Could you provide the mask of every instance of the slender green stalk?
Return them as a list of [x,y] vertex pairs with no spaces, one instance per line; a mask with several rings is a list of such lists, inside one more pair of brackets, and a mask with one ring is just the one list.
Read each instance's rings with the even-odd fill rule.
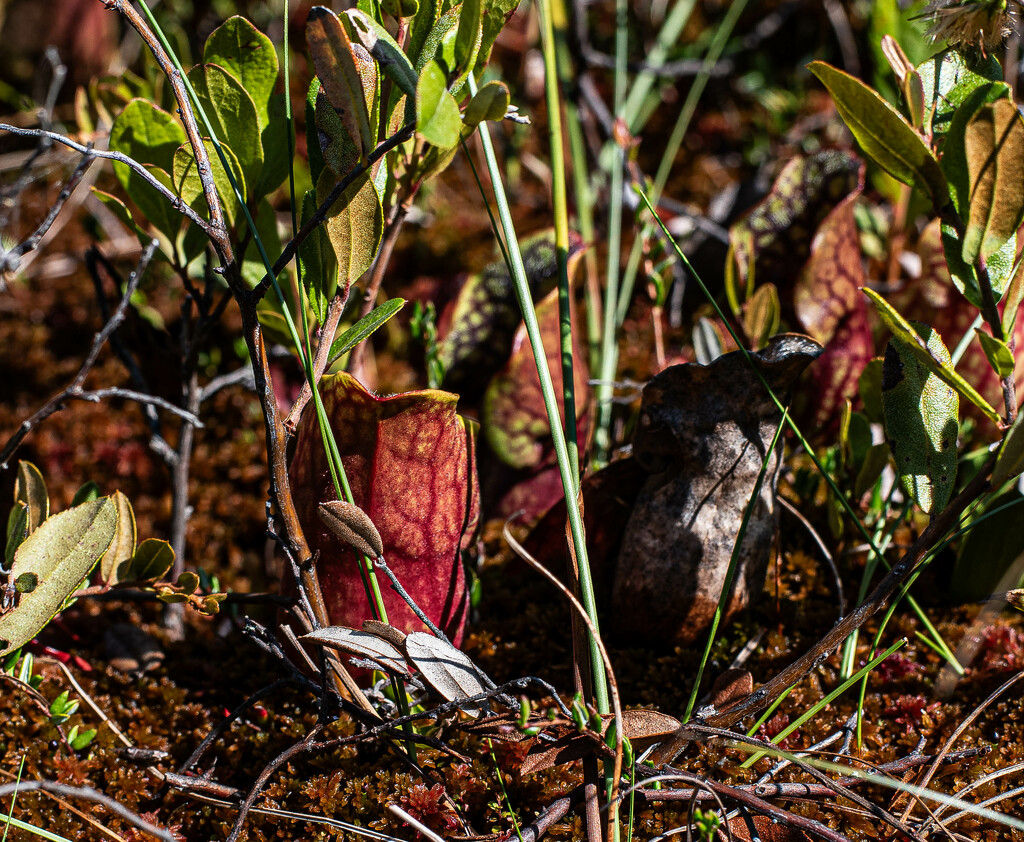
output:
[[[660,198],[701,96],[705,89],[712,69],[722,55],[739,17],[746,5],[747,0],[736,0],[729,6],[725,17],[719,25],[705,55],[700,71],[694,79],[663,152],[651,191],[652,202],[656,204]],[[623,323],[628,309],[640,263],[642,243],[638,237],[633,244],[623,278],[616,317],[619,325]],[[630,97],[640,89],[641,74]],[[681,0],[673,10],[673,14],[686,4]],[[668,27],[670,18],[666,20],[664,29]]]
[[[857,516],[847,498],[840,490],[793,419],[786,414],[786,422],[813,462],[816,468],[874,553],[887,568],[891,569],[889,562],[885,559],[865,526]],[[638,194],[667,238],[678,258],[697,283],[740,350],[749,361],[749,352],[712,294],[657,215],[647,194],[640,188],[636,187]],[[908,603],[923,624],[941,646],[940,651],[943,657],[958,669],[962,669],[956,660],[955,656],[917,602],[908,596]],[[762,382],[779,411],[785,413],[785,408],[761,373],[754,367],[755,372]]]
[[[594,469],[608,464],[612,446],[611,431],[612,399],[618,360],[617,332],[615,322],[616,309],[619,293],[623,206],[625,151],[620,143],[614,143],[610,159],[609,210],[607,238],[608,242],[600,372],[596,393]],[[614,93],[614,113],[617,120],[624,120],[627,89],[628,0],[616,0],[616,23]]]
[[571,309],[572,293],[568,271],[569,229],[565,165],[563,149],[563,135],[553,20],[552,0],[539,0],[538,7],[542,23],[541,32],[545,71],[545,90],[551,158],[552,192],[558,284],[564,424],[568,455],[576,494],[579,489],[579,450],[576,412]]
[[[511,267],[515,293],[520,306],[533,353],[550,428],[566,502],[571,534],[579,568],[579,589],[582,603],[596,630],[598,625],[593,585],[573,474],[561,425],[551,377],[546,364],[546,356],[504,187],[487,124],[480,123],[479,133],[490,177]],[[603,660],[592,634],[590,641],[594,699],[600,713],[610,713],[607,677]],[[474,76],[470,74],[468,80],[471,93],[475,94],[477,89]]]
[[[1,842],[6,842],[7,837],[13,815],[17,794],[17,788],[12,794],[12,798],[9,810],[6,819],[3,836]],[[25,764],[26,756],[22,755],[17,775],[15,780],[16,784],[20,784]]]
[[783,415],[763,460],[750,498],[747,503],[734,545],[727,571],[716,606],[704,651],[684,715],[683,722],[690,720],[697,699],[702,678],[715,638],[733,583],[738,568],[742,545],[752,513],[760,501],[760,495],[770,462],[780,441],[788,411]]

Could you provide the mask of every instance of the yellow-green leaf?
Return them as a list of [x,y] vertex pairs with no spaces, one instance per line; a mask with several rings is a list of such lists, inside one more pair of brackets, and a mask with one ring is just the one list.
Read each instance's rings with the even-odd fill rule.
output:
[[[956,476],[959,399],[958,394],[930,370],[915,353],[917,343],[908,343],[894,334],[886,349],[883,367],[882,394],[886,432],[897,469],[907,491],[926,514],[942,510],[951,496]],[[949,354],[937,332],[925,325],[919,327],[930,356],[950,365]]]
[[463,119],[465,126],[473,127],[484,121],[501,121],[507,112],[510,101],[509,89],[505,83],[496,80],[492,80],[478,89],[477,93],[473,96],[466,108]]
[[1013,374],[1015,366],[1015,362],[1012,353],[1005,342],[1001,342],[979,328],[974,328],[983,350],[991,366],[1000,378],[1004,378]]
[[25,503],[27,510],[27,530],[29,535],[48,518],[50,509],[47,488],[41,472],[32,462],[19,461],[18,473],[15,482],[15,502]]
[[117,516],[116,531],[107,549],[100,560],[100,576],[104,584],[113,585],[119,581],[117,571],[121,563],[131,558],[136,551],[137,529],[133,508],[127,496],[118,490],[111,497]]
[[969,174],[969,212],[962,248],[962,258],[967,263],[973,263],[980,257],[987,260],[1014,234],[1024,218],[1024,123],[1014,103],[1003,98],[980,108],[967,125],[964,141]]
[[[353,183],[333,205],[326,218],[327,233],[334,251],[338,268],[338,285],[344,287],[356,280],[371,266],[379,248],[383,232],[383,212],[379,196],[375,186],[367,174]],[[317,187],[317,206],[325,201],[334,184],[334,179],[326,168],[320,177]]]
[[353,140],[359,145],[361,154],[366,155],[374,148],[376,134],[370,120],[370,110],[367,105],[366,92],[376,90],[376,69],[372,58],[362,44],[353,44],[337,15],[326,7],[316,6],[310,10],[306,32],[307,41],[318,77],[331,104],[338,110]]
[[902,341],[925,367],[957,392],[980,408],[984,414],[994,422],[999,423],[1000,415],[966,380],[954,370],[948,359],[944,360],[933,353],[906,319],[905,319],[875,291],[865,288],[864,292],[876,307],[883,321],[897,339]]
[[109,545],[115,531],[117,516],[115,507],[109,498],[100,498],[49,517],[21,545],[16,552],[11,575],[13,579],[34,583],[34,587],[19,595],[17,606],[0,617],[0,655],[28,643],[64,605]]
[[828,89],[841,116],[868,157],[902,183],[919,188],[927,194],[936,210],[943,208],[949,202],[949,192],[945,177],[937,160],[920,136],[902,116],[872,89],[854,77],[824,62],[816,61],[809,64],[808,68]]

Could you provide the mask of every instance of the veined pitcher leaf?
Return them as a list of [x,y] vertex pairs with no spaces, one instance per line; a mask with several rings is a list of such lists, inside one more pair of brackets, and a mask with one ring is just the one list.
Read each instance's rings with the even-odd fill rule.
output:
[[962,258],[967,263],[973,263],[980,257],[986,260],[1009,240],[1024,219],[1024,123],[1015,103],[1003,98],[980,108],[967,125],[964,141],[970,180],[968,220],[962,247]]
[[[918,358],[916,343],[908,343],[894,335],[887,347],[883,365],[882,398],[887,436],[899,474],[907,491],[927,514],[940,511],[950,499],[956,478],[959,399],[958,394]],[[951,367],[949,354],[937,332],[924,324],[916,328],[932,357]]]
[[64,511],[48,518],[21,544],[15,555],[11,576],[14,580],[30,581],[34,578],[35,585],[31,590],[21,593],[17,606],[0,617],[0,654],[4,654],[29,642],[64,605],[66,601],[85,578],[110,544],[116,530],[117,510],[110,498],[101,498]]
[[50,507],[48,494],[45,482],[41,472],[33,463],[21,460],[18,467],[18,472],[15,482],[15,489],[14,498],[16,503],[23,503],[27,508],[27,528],[29,535],[49,517]]
[[369,53],[361,44],[353,44],[345,28],[335,13],[323,6],[315,6],[310,10],[306,31],[306,38],[317,74],[331,104],[340,112],[350,136],[359,146],[361,155],[367,155],[375,146],[376,130],[371,124],[370,111],[366,97],[375,95],[377,86],[375,65]]
[[934,207],[939,210],[949,202],[949,191],[943,171],[934,155],[921,138],[900,114],[874,91],[856,78],[820,61],[809,63],[808,68],[828,89],[841,116],[866,154],[897,180],[920,189],[928,195]]
[[883,321],[897,339],[905,345],[926,368],[963,396],[979,407],[986,416],[994,422],[998,423],[1000,414],[961,376],[952,367],[947,353],[945,358],[930,348],[910,324],[875,291],[865,288],[864,292],[876,307]]

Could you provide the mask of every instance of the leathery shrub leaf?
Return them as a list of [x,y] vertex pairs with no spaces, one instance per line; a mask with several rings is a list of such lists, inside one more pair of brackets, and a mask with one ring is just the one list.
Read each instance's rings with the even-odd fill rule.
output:
[[367,92],[375,92],[377,85],[375,65],[367,50],[360,44],[353,44],[345,28],[335,13],[323,6],[315,6],[310,10],[306,31],[306,37],[317,75],[331,104],[338,109],[353,140],[359,147],[362,155],[368,154],[375,146],[375,128],[371,125],[370,112],[366,99]]
[[510,99],[509,89],[505,83],[497,80],[492,80],[479,88],[477,92],[472,98],[466,108],[463,119],[466,127],[474,127],[484,121],[499,121],[503,119],[508,110]]
[[[383,397],[372,394],[347,373],[323,377],[320,385],[324,407],[339,446],[355,504],[369,517],[379,533],[387,563],[427,616],[457,644],[466,619],[467,601],[465,574],[459,551],[472,540],[479,504],[471,424],[456,414],[457,395],[433,389]],[[297,513],[312,550],[321,553],[316,566],[331,624],[358,626],[372,614],[361,580],[357,555],[319,516],[320,503],[337,499],[315,414],[307,411],[302,417],[290,469]],[[396,628],[419,629],[423,626],[393,589],[380,588],[390,621]]]
[[[329,211],[326,220],[327,233],[337,261],[337,284],[335,288],[341,287],[343,295],[347,294],[350,284],[359,278],[372,264],[377,254],[383,233],[383,211],[379,195],[369,175],[365,174],[351,184]],[[325,169],[317,183],[317,207],[326,200],[334,184],[334,179],[329,169]]]
[[436,61],[431,61],[421,71],[417,85],[416,98],[416,126],[418,134],[426,141],[432,145],[442,149],[449,149],[458,143],[462,126],[462,120],[458,105],[452,95],[448,92],[444,73]]
[[[907,491],[926,514],[942,510],[951,496],[956,479],[959,395],[922,363],[915,352],[916,344],[911,345],[894,335],[887,346],[883,365],[882,396],[886,432],[898,472]],[[917,324],[915,328],[933,355],[949,366],[949,354],[937,332],[925,325]]]
[[949,360],[948,352],[945,359],[928,346],[907,320],[902,317],[890,304],[875,291],[865,288],[864,293],[871,299],[883,321],[897,339],[903,343],[926,368],[963,396],[979,407],[986,416],[994,422],[998,423],[1000,414],[978,393],[976,389],[954,370]]
[[16,552],[11,575],[15,580],[30,581],[35,576],[35,587],[21,594],[17,606],[0,618],[0,654],[4,654],[29,642],[62,608],[108,547],[116,530],[117,510],[110,498],[100,498],[49,517],[23,542]]
[[100,560],[100,576],[103,584],[114,585],[119,581],[117,574],[119,566],[135,554],[137,539],[137,527],[132,505],[126,495],[119,491],[115,491],[111,498],[117,512],[117,524],[115,533],[107,549]]
[[18,467],[18,472],[15,482],[15,502],[20,502],[25,504],[27,508],[27,530],[30,534],[37,528],[49,517],[50,507],[46,484],[41,472],[33,463],[21,460]]
[[1005,342],[1001,342],[979,328],[974,328],[989,364],[1000,378],[1004,378],[1013,374],[1015,366],[1015,361],[1012,353]]
[[899,181],[922,190],[929,197],[936,210],[944,207],[949,200],[949,192],[943,172],[936,158],[920,136],[898,112],[866,84],[824,62],[816,61],[809,64],[808,68],[828,89],[841,116],[866,154],[882,168]]
[[1014,102],[1000,99],[979,109],[967,126],[964,141],[970,178],[968,219],[962,247],[963,261],[973,264],[979,257],[986,259],[998,250],[1015,232],[1024,218],[1024,123]]
[[1002,483],[1024,472],[1024,417],[1024,413],[1019,413],[1005,436],[992,476],[992,486],[997,489]]

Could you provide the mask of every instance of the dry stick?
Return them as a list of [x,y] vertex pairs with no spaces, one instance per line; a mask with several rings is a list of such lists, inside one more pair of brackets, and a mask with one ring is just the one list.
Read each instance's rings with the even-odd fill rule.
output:
[[[330,357],[330,349],[343,311],[348,299],[347,289],[345,294],[333,297],[328,306],[327,316],[320,330],[320,338],[312,366],[314,380],[318,384],[327,367]],[[308,379],[304,379],[298,396],[283,423],[288,436],[293,435],[298,424],[302,411],[313,395]]]
[[515,830],[509,831],[505,836],[497,838],[496,842],[516,842],[520,840],[524,842],[537,842],[550,828],[553,824],[561,820],[577,805],[584,799],[584,787],[581,785],[553,801],[528,825],[522,827],[517,834]]
[[[804,762],[799,757],[791,756],[792,763],[825,786],[831,788],[835,794],[848,799],[902,833],[908,838],[922,842],[921,837],[916,834],[902,821],[886,810],[829,778],[824,772]],[[699,725],[691,725],[692,730],[698,735],[710,737],[717,737],[756,747],[768,751],[777,751],[778,747],[769,741],[751,737],[722,729]]]
[[799,510],[783,496],[778,494],[777,498],[782,507],[799,520],[818,548],[833,574],[839,605],[839,618],[844,617],[846,610],[846,603],[843,585],[834,557],[815,528]]
[[7,252],[0,248],[0,274],[9,271],[16,271],[23,255],[34,250],[50,228],[65,204],[83,178],[96,157],[90,149],[84,156],[62,189],[56,200],[41,223],[27,239]]
[[[147,45],[170,82],[187,137],[197,163],[197,169],[210,213],[210,222],[202,226],[218,256],[228,287],[238,304],[243,323],[243,333],[254,372],[255,390],[261,405],[266,433],[271,498],[284,524],[286,536],[295,557],[303,563],[311,556],[295,507],[287,471],[287,438],[279,416],[261,326],[257,317],[256,306],[261,296],[252,295],[240,274],[224,219],[224,214],[213,179],[209,156],[200,136],[191,104],[180,75],[154,34],[132,5],[122,0],[100,0],[107,9],[120,12]],[[370,714],[376,713],[341,662],[330,652],[327,658],[332,667],[332,680],[339,695],[347,694]],[[301,563],[302,573],[299,584],[306,592],[314,613],[315,622],[322,626],[330,625],[317,576],[311,565]],[[275,269],[274,276],[289,262],[300,240],[294,238],[279,259],[280,269]],[[317,210],[326,213],[333,201]]]
[[42,129],[22,128],[0,122],[0,130],[19,136],[42,137],[58,142],[84,155],[119,162],[129,167],[162,195],[176,211],[180,212],[209,235],[211,230],[210,223],[204,219],[194,210],[155,178],[143,165],[123,153],[104,150],[97,150],[88,145],[81,144],[63,135]]
[[727,728],[744,718],[762,710],[776,700],[786,689],[800,681],[829,656],[853,630],[858,628],[885,606],[915,569],[927,553],[958,519],[963,510],[988,488],[988,479],[995,461],[994,454],[957,496],[939,513],[934,516],[927,527],[862,604],[841,620],[811,649],[772,679],[727,711],[706,717],[705,723],[716,728]]
[[621,703],[612,663],[598,631],[582,604],[563,583],[528,553],[522,545],[512,535],[509,527],[510,521],[506,521],[503,530],[503,536],[513,550],[532,567],[540,573],[560,591],[583,621],[600,653],[606,669],[613,711],[616,742],[612,784],[609,796],[610,813],[607,833],[609,842],[615,838],[618,818],[618,787],[622,772],[623,744]]
[[227,842],[236,842],[241,834],[246,818],[261,790],[272,775],[284,764],[294,757],[311,750],[317,736],[324,727],[318,723],[312,727],[308,734],[301,740],[283,751],[266,765],[263,769],[239,808],[239,813]]
[[16,432],[10,437],[0,453],[0,470],[6,470],[10,459],[30,432],[47,417],[62,409],[68,400],[77,400],[96,402],[109,397],[120,397],[159,407],[189,419],[198,426],[202,426],[197,417],[161,398],[125,389],[110,388],[88,391],[83,389],[83,384],[97,361],[100,351],[111,335],[123,322],[132,296],[140,281],[158,244],[153,240],[145,247],[134,272],[130,276],[123,296],[117,308],[100,331],[95,334],[91,347],[79,371],[67,387],[49,400],[38,410],[21,424]]
[[0,786],[0,798],[15,793],[35,792],[40,791],[66,798],[79,798],[99,804],[107,808],[110,812],[143,831],[167,842],[176,842],[176,838],[172,833],[149,822],[104,794],[90,787],[85,786],[77,787],[46,780],[22,781]]
[[754,812],[767,816],[777,823],[796,828],[832,842],[851,842],[845,836],[812,819],[792,813],[765,800],[745,788],[735,787],[673,769],[670,773],[649,778],[634,785],[619,797],[625,797],[631,792],[639,790],[646,801],[671,800],[660,797],[677,790],[647,791],[645,785],[655,782],[681,780],[692,783],[696,780],[696,785],[687,790],[687,798],[692,798],[695,790],[699,787],[707,790],[724,801],[733,801]]
[[[409,210],[409,205],[414,194],[400,201],[395,207],[392,217],[384,234],[360,310],[359,318],[368,315],[373,308],[391,258],[393,250]],[[366,350],[366,341],[358,344],[351,352],[349,370],[356,379],[362,381],[364,377],[363,369]]]
[[[918,785],[923,789],[927,787],[935,773],[942,759],[949,751],[951,747],[960,736],[980,714],[1000,696],[1020,680],[1024,678],[1024,671],[1021,671],[1006,681],[977,706],[960,725],[956,728],[943,745],[931,766],[926,772]],[[902,818],[906,821],[913,809],[916,799],[911,799],[904,811]]]

